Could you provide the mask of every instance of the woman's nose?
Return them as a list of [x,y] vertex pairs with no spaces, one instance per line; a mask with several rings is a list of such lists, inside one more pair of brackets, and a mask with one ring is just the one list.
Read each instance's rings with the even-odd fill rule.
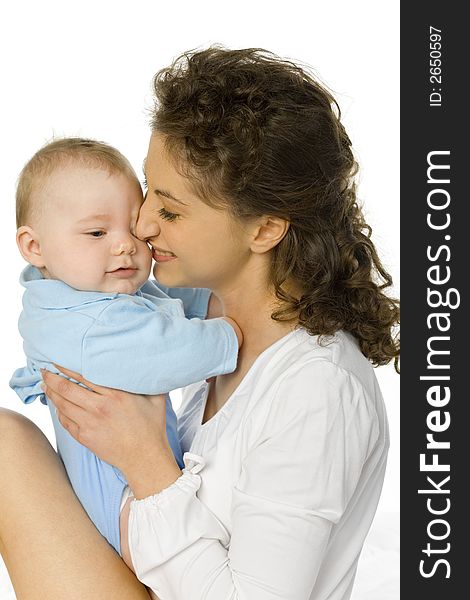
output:
[[158,221],[155,215],[152,215],[152,212],[146,208],[146,203],[145,201],[140,210],[135,230],[135,234],[140,240],[146,241],[159,235],[160,229]]

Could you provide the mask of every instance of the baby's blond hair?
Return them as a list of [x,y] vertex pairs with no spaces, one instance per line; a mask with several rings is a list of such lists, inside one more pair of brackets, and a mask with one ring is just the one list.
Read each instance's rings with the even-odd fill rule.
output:
[[139,182],[135,172],[128,160],[115,148],[101,141],[77,137],[70,137],[53,140],[44,146],[26,163],[19,176],[16,194],[16,222],[17,228],[23,225],[29,225],[28,221],[39,216],[40,207],[34,205],[32,198],[36,186],[60,167],[76,163],[86,167],[103,169],[111,173],[121,173]]

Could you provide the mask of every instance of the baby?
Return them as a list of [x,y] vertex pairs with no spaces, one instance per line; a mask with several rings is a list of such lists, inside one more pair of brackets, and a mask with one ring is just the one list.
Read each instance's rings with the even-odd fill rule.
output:
[[[146,243],[135,236],[135,226],[143,199],[140,184],[129,162],[115,149],[103,143],[79,138],[68,138],[51,142],[36,153],[21,172],[17,190],[17,244],[22,255],[29,264],[22,273],[20,280],[25,289],[19,325],[28,365],[15,371],[10,383],[23,402],[30,403],[38,397],[49,406],[55,430],[58,451],[76,495],[100,532],[121,556],[120,513],[130,492],[122,472],[100,459],[79,443],[60,425],[53,405],[42,394],[40,368],[57,372],[52,362],[80,373],[93,383],[142,394],[159,394],[220,374],[232,372],[236,367],[240,335],[237,325],[229,318],[205,319],[210,290],[168,289],[148,280],[151,264],[151,252]],[[176,429],[176,418],[167,396],[167,428],[168,438],[178,464],[183,465]]]

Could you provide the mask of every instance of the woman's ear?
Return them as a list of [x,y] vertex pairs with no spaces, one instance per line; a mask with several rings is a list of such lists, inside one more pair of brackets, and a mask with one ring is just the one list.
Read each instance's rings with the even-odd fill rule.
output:
[[254,232],[254,236],[252,240],[251,247],[252,252],[261,254],[269,251],[282,241],[288,231],[290,224],[288,221],[279,217],[271,216],[263,216],[258,221]]
[[17,231],[16,239],[19,250],[25,260],[37,268],[41,268],[45,266],[41,251],[40,243],[38,234],[29,226],[20,226]]

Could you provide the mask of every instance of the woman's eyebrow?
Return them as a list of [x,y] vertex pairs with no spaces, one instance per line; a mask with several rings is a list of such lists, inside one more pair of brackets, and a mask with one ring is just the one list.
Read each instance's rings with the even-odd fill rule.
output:
[[[177,198],[172,194],[168,191],[157,188],[155,188],[154,191],[155,194],[160,195],[176,202],[185,206],[189,206],[181,200]],[[145,170],[146,160],[148,159],[144,159],[142,166],[143,176],[144,174],[145,180],[146,178],[146,174]]]
[[181,200],[175,197],[169,192],[168,191],[156,188],[154,191],[155,194],[160,195],[176,202],[181,204],[185,206],[189,206]]

